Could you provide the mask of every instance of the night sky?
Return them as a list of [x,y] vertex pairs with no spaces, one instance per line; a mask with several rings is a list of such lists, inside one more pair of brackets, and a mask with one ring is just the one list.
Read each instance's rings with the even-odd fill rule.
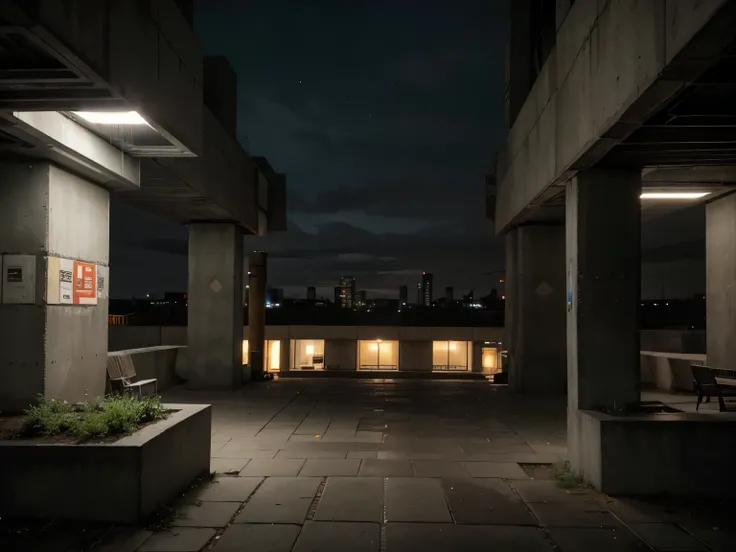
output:
[[[246,250],[263,249],[270,253],[269,285],[284,288],[287,296],[304,297],[308,285],[318,286],[318,295],[329,297],[341,274],[356,276],[358,289],[365,289],[370,297],[397,297],[399,285],[415,286],[422,271],[434,272],[436,295],[447,285],[454,285],[456,297],[470,289],[482,294],[497,286],[499,275],[486,275],[503,269],[503,242],[494,236],[484,211],[484,174],[503,136],[503,79],[508,20],[507,2],[482,0],[436,3],[411,0],[337,1],[276,1],[208,0],[197,3],[196,30],[205,53],[226,55],[238,75],[238,139],[251,154],[266,156],[277,171],[287,173],[289,232],[258,238],[246,238]],[[112,297],[128,297],[187,289],[186,229],[161,220],[113,199],[111,221]],[[671,257],[665,256],[644,269],[644,295],[659,294],[661,273],[671,280]],[[667,281],[674,294],[686,295],[699,290],[698,260],[688,259],[688,268],[679,261],[682,282]],[[655,246],[665,245],[675,239],[664,221],[645,230]],[[146,240],[153,238],[173,243],[170,253],[146,250]],[[697,232],[699,212],[682,214]]]

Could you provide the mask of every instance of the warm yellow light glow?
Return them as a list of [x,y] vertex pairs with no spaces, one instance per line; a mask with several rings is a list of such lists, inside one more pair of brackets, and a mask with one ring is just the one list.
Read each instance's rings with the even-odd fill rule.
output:
[[82,111],[78,112],[74,112],[75,115],[93,124],[114,125],[148,125],[147,121],[136,111],[116,112],[87,112]]
[[640,197],[642,199],[698,199],[710,195],[711,192],[643,192]]
[[376,341],[377,343],[381,343],[383,341],[381,339],[377,339]]
[[270,341],[269,370],[272,371],[280,371],[280,340]]
[[370,347],[369,347],[371,351],[378,351],[378,343],[370,343]]
[[456,350],[456,346],[455,343],[450,343],[449,348],[451,351],[455,351]]
[[314,345],[307,345],[306,348],[306,354],[309,355],[314,355]]
[[249,344],[248,340],[243,340],[242,345],[242,364],[247,364],[248,360],[248,350]]

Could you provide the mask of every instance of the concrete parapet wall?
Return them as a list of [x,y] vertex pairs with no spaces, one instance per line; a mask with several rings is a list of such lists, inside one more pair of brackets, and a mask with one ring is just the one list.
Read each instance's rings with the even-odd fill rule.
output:
[[177,373],[177,365],[181,364],[180,356],[186,356],[186,346],[179,346],[164,345],[157,346],[108,352],[108,356],[120,356],[127,355],[131,356],[138,380],[156,378],[159,392],[185,382]]

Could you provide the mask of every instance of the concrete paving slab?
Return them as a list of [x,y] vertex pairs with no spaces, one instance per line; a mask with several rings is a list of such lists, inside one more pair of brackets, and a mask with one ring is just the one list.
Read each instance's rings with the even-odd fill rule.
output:
[[250,461],[249,459],[227,458],[210,458],[210,472],[220,474],[233,474],[237,475],[245,466]]
[[559,552],[646,552],[651,549],[634,536],[628,529],[612,528],[555,527],[550,529],[551,537],[559,547]]
[[214,529],[202,528],[174,527],[168,531],[155,534],[140,547],[137,552],[198,552],[214,537],[216,532]]
[[581,501],[580,503],[568,502],[527,503],[529,508],[542,526],[550,527],[623,527],[619,521],[611,514],[596,507],[595,503],[588,501]]
[[305,524],[292,552],[320,552],[329,551],[376,552],[380,551],[380,525],[376,523],[341,523],[319,522],[310,521]]
[[491,551],[528,552],[553,552],[553,548],[546,540],[538,529],[533,527],[484,526],[445,524],[402,523],[388,523],[386,531],[386,552],[403,552],[417,550],[424,552],[487,552]]
[[469,477],[470,474],[462,462],[444,461],[416,461],[412,461],[414,469],[415,475],[419,477]]
[[261,477],[219,477],[196,491],[192,498],[203,501],[216,501],[243,502],[248,498],[263,480]]
[[301,530],[300,525],[272,524],[233,524],[224,531],[213,550],[217,552],[240,552],[251,550],[262,552],[290,552]]
[[347,458],[371,459],[377,459],[377,451],[355,450],[357,451],[348,451]]
[[443,485],[455,523],[486,525],[538,525],[537,521],[525,505],[512,490],[507,483],[500,479],[483,479],[464,478],[460,479],[443,479]]
[[482,462],[465,462],[465,466],[472,477],[481,478],[486,478],[525,479],[529,479],[529,477],[520,466],[516,463]]
[[211,502],[199,501],[195,504],[186,505],[178,511],[176,517],[172,522],[172,526],[181,527],[202,527],[221,528],[227,525],[240,507],[242,503],[236,502]]
[[546,502],[576,502],[581,499],[581,495],[572,493],[558,486],[557,482],[553,481],[539,480],[520,480],[511,482],[512,487],[517,491],[525,502],[543,503]]
[[677,525],[666,523],[629,523],[629,528],[651,547],[660,552],[692,552],[707,551],[707,547]]
[[393,478],[389,477],[386,481],[385,494],[385,503],[386,519],[391,522],[451,522],[452,518],[448,508],[443,488],[439,479],[421,478]]
[[347,450],[340,450],[320,449],[316,448],[314,449],[297,449],[281,450],[276,454],[275,459],[340,459],[345,459],[347,455]]
[[314,519],[318,521],[352,521],[381,523],[383,516],[383,506],[384,482],[383,478],[369,477],[329,477],[320,499]]
[[359,473],[360,476],[395,477],[410,477],[415,475],[412,463],[408,460],[393,460],[371,459],[369,458],[362,461]]
[[361,459],[308,459],[299,473],[300,476],[314,477],[343,476],[356,476],[360,467]]
[[241,476],[284,476],[282,477],[296,476],[302,468],[306,460],[298,459],[274,459],[270,460],[264,459],[251,460],[240,473]]
[[269,477],[251,498],[234,523],[270,523],[303,524],[312,502],[322,481],[322,478],[292,477]]
[[[90,552],[128,552],[137,550],[153,535],[152,531],[142,529],[133,527],[117,527],[110,530],[99,543],[92,547]],[[13,548],[8,547],[8,550],[13,550]]]

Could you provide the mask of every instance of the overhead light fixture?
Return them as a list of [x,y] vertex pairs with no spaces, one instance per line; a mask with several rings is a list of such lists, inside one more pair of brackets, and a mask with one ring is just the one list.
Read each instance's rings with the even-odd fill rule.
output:
[[148,125],[147,121],[136,111],[119,112],[107,111],[94,112],[83,111],[73,112],[73,114],[93,124],[112,125]]
[[642,199],[698,199],[711,194],[711,192],[643,192],[640,197]]

